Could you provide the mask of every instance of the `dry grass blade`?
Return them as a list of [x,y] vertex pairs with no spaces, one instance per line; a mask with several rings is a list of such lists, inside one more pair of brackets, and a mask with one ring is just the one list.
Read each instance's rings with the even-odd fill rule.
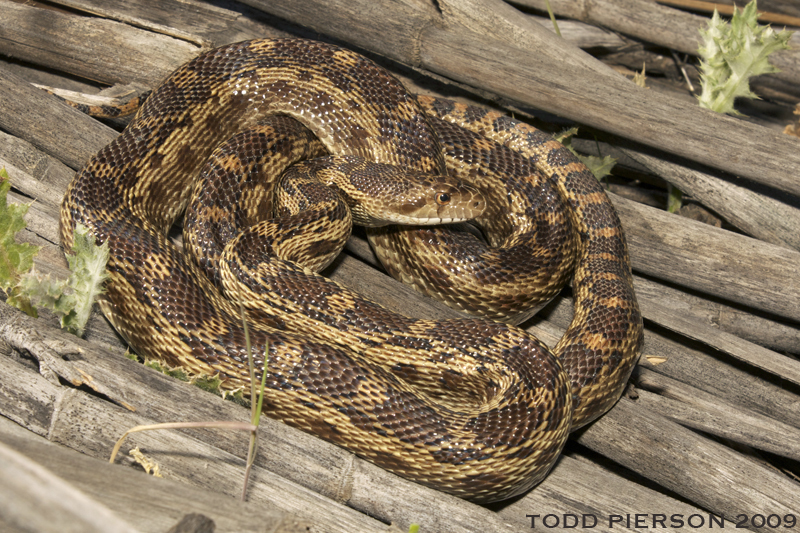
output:
[[184,422],[164,423],[136,426],[126,431],[118,440],[112,451],[109,463],[114,463],[116,456],[125,440],[129,434],[142,431],[170,429],[212,428],[238,430],[254,432],[257,428],[253,425],[242,422],[228,421],[212,421],[210,422]]
[[267,343],[265,347],[264,358],[260,388],[257,402],[256,400],[255,377],[255,365],[252,354],[252,347],[244,308],[241,298],[239,302],[246,345],[246,350],[250,375],[251,403],[251,422],[253,429],[251,433],[246,464],[245,477],[240,500],[245,501],[250,474],[255,458],[257,450],[257,430],[259,423],[262,410],[268,359],[269,353],[269,344]]
[[241,496],[241,501],[246,501],[246,496],[250,474],[255,458],[257,450],[257,431],[263,404],[268,356],[268,344],[265,348],[265,357],[260,388],[257,401],[254,401],[256,397],[255,378],[255,365],[252,354],[252,348],[244,308],[240,301],[240,307],[246,346],[250,376],[251,398],[251,424],[233,421],[185,422],[162,423],[136,426],[126,431],[115,444],[109,461],[112,465],[123,443],[129,434],[142,431],[172,429],[183,429],[212,428],[250,431],[250,439],[247,456],[245,474]]

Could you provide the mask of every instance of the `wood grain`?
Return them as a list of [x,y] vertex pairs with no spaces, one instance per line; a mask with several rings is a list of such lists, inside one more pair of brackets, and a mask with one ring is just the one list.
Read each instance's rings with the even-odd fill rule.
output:
[[6,0],[2,0],[0,4],[3,14],[4,22],[0,26],[0,53],[32,62],[58,65],[60,69],[91,80],[112,84],[135,77],[148,86],[158,83],[170,72],[199,53],[197,46],[167,36],[145,31],[135,27],[100,18],[67,16],[60,12],[38,8]]
[[[783,515],[794,513],[800,503],[800,485],[789,481],[773,469],[759,464],[727,447],[705,438],[647,409],[624,397],[609,413],[578,436],[577,441],[591,449],[602,446],[604,455],[636,472],[642,473],[659,484],[720,515],[734,517],[744,509],[762,510]],[[633,426],[637,427],[642,438],[620,438]]]
[[623,223],[630,247],[634,270],[657,278],[663,279],[735,302],[771,312],[796,321],[800,320],[800,284],[793,281],[800,278],[800,252],[769,244],[691,220],[680,218],[670,214],[614,195],[610,195]]
[[800,460],[800,429],[770,417],[765,417],[750,410],[715,397],[711,394],[644,368],[639,368],[635,380],[637,387],[637,402],[648,409],[687,427],[749,446],[753,448],[796,460]]
[[775,196],[743,186],[735,177],[715,175],[711,169],[682,164],[639,146],[632,147],[629,143],[619,143],[615,146],[581,139],[573,139],[572,145],[584,154],[616,157],[622,167],[634,167],[639,171],[655,174],[676,187],[687,197],[706,206],[733,226],[750,236],[766,242],[800,251],[800,211],[797,199],[784,194]]
[[[599,25],[630,36],[684,53],[696,55],[699,47],[702,42],[699,31],[707,29],[709,18],[644,0],[585,0],[579,3],[568,0],[551,0],[550,4],[555,14]],[[790,49],[777,52],[769,58],[782,71],[770,75],[794,84],[800,83],[800,54],[796,45],[792,45]],[[514,0],[517,4],[546,11],[547,7],[544,0]]]
[[[78,169],[97,151],[98,147],[109,143],[117,135],[114,131],[97,121],[87,120],[86,116],[43,91],[32,86],[7,69],[0,68],[0,107],[3,111],[0,115],[0,128],[9,133],[30,143],[47,154],[59,154],[58,159],[71,168]],[[81,136],[74,135],[76,124],[82,124]]]

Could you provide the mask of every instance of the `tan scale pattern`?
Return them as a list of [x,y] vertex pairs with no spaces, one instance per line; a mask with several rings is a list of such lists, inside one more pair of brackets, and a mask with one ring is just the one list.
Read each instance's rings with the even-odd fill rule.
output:
[[500,113],[428,97],[419,97],[420,105],[431,115],[444,119],[501,144],[528,158],[544,176],[549,176],[570,206],[570,218],[579,238],[578,256],[572,283],[575,300],[575,312],[571,325],[554,350],[570,376],[573,396],[576,400],[573,430],[583,426],[607,411],[621,395],[640,354],[643,337],[642,317],[635,297],[627,247],[619,218],[601,186],[586,167],[568,150],[545,133]]
[[[222,296],[225,291],[246,305],[257,356],[270,343],[265,407],[271,416],[326,438],[390,470],[424,484],[481,503],[518,495],[541,481],[558,457],[572,425],[573,403],[597,417],[616,400],[636,358],[641,325],[630,285],[630,274],[622,231],[600,234],[614,224],[607,203],[584,201],[597,191],[553,145],[535,141],[527,159],[434,119],[434,128],[399,82],[365,58],[333,46],[300,39],[248,41],[208,52],[179,69],[152,94],[129,127],[87,164],[70,185],[62,207],[62,243],[68,248],[78,221],[111,247],[110,279],[100,308],[138,353],[185,366],[190,372],[218,372],[231,387],[248,380],[238,307]],[[444,173],[445,154],[463,168],[487,197],[487,208],[511,199],[512,212],[477,220],[490,242],[515,245],[529,238],[541,245],[557,242],[555,253],[530,247],[497,253],[549,269],[562,281],[576,243],[580,252],[573,284],[578,295],[575,324],[556,350],[570,374],[544,345],[518,328],[484,319],[429,321],[402,317],[288,260],[261,255],[268,243],[259,228],[270,223],[258,201],[261,185],[244,182],[242,219],[257,219],[254,227],[224,239],[214,261],[221,268],[210,281],[203,274],[206,265],[183,258],[165,235],[188,202],[198,174],[216,146],[275,115],[291,116],[314,134],[328,153],[401,166],[415,172]],[[497,192],[481,158],[498,171],[523,171]],[[528,289],[520,288],[500,304],[506,317],[528,313],[517,310]],[[434,265],[429,278],[446,282],[462,275]],[[218,223],[225,219],[223,207],[204,205],[200,211]],[[561,195],[571,200],[571,215],[555,207]],[[600,346],[589,354],[579,354],[582,339]],[[414,229],[411,239],[426,244],[427,229]],[[220,160],[244,168],[251,164],[238,157]],[[207,240],[202,229],[192,237],[202,246]],[[466,297],[473,300],[481,290],[477,282]],[[600,384],[597,376],[608,376],[614,383]],[[578,400],[570,398],[570,376]],[[481,271],[487,285],[498,283]],[[517,205],[531,198],[534,208]]]

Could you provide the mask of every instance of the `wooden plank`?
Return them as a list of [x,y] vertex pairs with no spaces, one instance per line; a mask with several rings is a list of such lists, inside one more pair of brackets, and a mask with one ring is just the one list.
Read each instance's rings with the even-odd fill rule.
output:
[[5,168],[15,189],[33,199],[39,204],[52,208],[59,207],[65,190],[75,173],[58,160],[40,152],[31,144],[15,136],[0,131],[0,168]]
[[39,8],[6,0],[0,0],[0,8],[3,12],[4,22],[0,27],[0,53],[36,64],[49,65],[82,77],[110,85],[114,83],[136,81],[148,87],[155,85],[178,66],[190,60],[199,52],[198,47],[187,42],[104,19],[71,15],[58,11]]
[[[698,49],[702,42],[699,30],[707,29],[709,18],[643,0],[593,0],[579,4],[568,0],[551,0],[550,4],[555,15],[577,19],[591,24],[595,24],[645,41],[688,54],[697,55]],[[770,75],[797,85],[800,80],[800,54],[796,45],[792,45],[790,50],[779,51],[769,58],[782,72]],[[548,8],[545,0],[514,0],[518,4],[544,11]]]
[[[603,455],[624,466],[687,498],[699,506],[734,520],[738,514],[764,512],[785,515],[795,513],[800,506],[800,485],[791,482],[784,476],[770,467],[759,464],[727,447],[691,431],[623,397],[610,412],[578,434],[576,441],[595,451],[601,449]],[[637,437],[631,437],[630,430],[637,427]]]
[[[778,379],[769,380],[757,374],[728,363],[716,353],[696,344],[676,340],[673,335],[650,330],[646,333],[645,350],[639,365],[707,392],[712,396],[764,415],[795,427],[800,427],[800,399],[795,390],[788,388]],[[666,362],[659,364],[650,363],[645,356],[654,356],[658,358],[666,358]]]
[[[597,530],[617,530],[625,523],[610,525],[611,515],[623,516],[634,513],[651,517],[665,513],[689,516],[694,514],[705,515],[703,510],[645,487],[637,487],[637,491],[631,489],[632,482],[615,472],[613,466],[605,468],[576,453],[569,454],[570,443],[566,454],[562,456],[553,470],[543,482],[523,498],[512,502],[498,511],[499,515],[518,525],[519,531],[532,529],[561,530],[567,532],[580,530],[585,516],[587,526],[591,526],[593,519],[597,519]],[[648,519],[647,532],[671,532],[676,530],[670,527],[661,527]],[[543,521],[545,515],[555,515],[559,520],[560,527],[554,528],[548,527]],[[696,530],[719,531],[707,522]],[[564,515],[577,517],[577,527],[569,527],[574,521]],[[538,514],[534,528],[529,516]],[[547,524],[554,525],[554,517],[549,516]]]
[[634,276],[634,285],[639,303],[656,302],[669,309],[671,314],[690,319],[696,326],[728,333],[777,352],[800,353],[800,327],[784,321],[774,320],[752,312],[746,308],[729,305],[691,293],[685,292],[672,286],[639,276]]
[[[164,532],[188,513],[200,513],[211,518],[220,531],[295,533],[324,530],[310,521],[302,521],[258,503],[245,502],[167,479],[158,479],[134,469],[111,465],[105,460],[96,459],[55,444],[26,431],[0,416],[0,455],[9,451],[15,452],[14,465],[5,456],[0,475],[4,481],[0,486],[0,505],[6,512],[0,512],[0,524],[13,525],[21,530],[43,532],[89,532],[135,531],[118,525],[121,520],[134,527],[136,531]],[[9,519],[11,513],[20,519],[16,522]]]
[[117,533],[137,533],[132,526],[118,518],[104,506],[89,498],[38,464],[0,442],[0,456],[3,466],[0,473],[0,524],[17,528],[21,531],[33,531],[45,533],[53,533],[63,531],[69,533],[85,532],[90,533],[110,532]]
[[[0,68],[0,107],[3,111],[0,115],[0,128],[13,135],[30,143],[47,154],[53,155],[71,168],[80,169],[93,154],[116,137],[117,133],[112,129],[74,109],[43,91],[32,86],[6,69]],[[74,135],[79,126],[81,135]]]
[[3,376],[0,386],[0,414],[37,435],[44,436],[48,434],[57,399],[60,393],[55,380],[46,378],[40,374],[35,373],[20,363],[12,359],[10,353],[3,353],[0,357],[0,372]]
[[788,318],[800,322],[800,283],[795,283],[800,277],[800,252],[769,244],[701,223],[683,218],[609,194],[622,221],[628,241],[634,270],[715,296]]
[[[240,494],[244,471],[244,460],[194,438],[173,431],[153,431],[140,433],[130,436],[123,450],[139,447],[146,456],[159,464],[164,475],[172,479],[204,488],[235,498]],[[129,428],[142,424],[152,424],[153,420],[115,408],[107,402],[77,391],[70,391],[60,405],[50,435],[50,439],[92,456],[105,459],[116,440]],[[354,531],[376,532],[384,530],[385,526],[363,514],[255,465],[248,489],[248,501],[310,520],[323,516],[327,516],[328,522],[319,526],[321,531],[339,532]],[[246,442],[247,436],[241,433],[240,439]],[[122,463],[130,464],[131,460],[127,458]]]
[[637,386],[637,402],[651,410],[684,426],[727,439],[784,457],[800,460],[800,429],[722,400],[704,391],[644,368],[639,368],[634,379]]
[[190,0],[178,2],[153,2],[145,0],[56,0],[55,4],[66,6],[77,11],[84,12],[178,38],[194,43],[206,49],[218,45],[256,38],[263,37],[268,33],[277,33],[275,29],[255,19],[258,14],[251,9],[241,6],[236,6],[238,11],[206,3]]
[[[611,155],[619,160],[621,166],[637,165],[640,171],[653,173],[681,190],[684,195],[705,205],[732,225],[747,234],[760,240],[800,251],[800,210],[795,203],[750,189],[737,183],[735,178],[723,179],[706,171],[655,155],[639,147],[633,148],[626,146],[615,147],[607,144],[573,138],[572,145],[584,153],[595,155]],[[595,149],[598,145],[601,149],[600,153]]]
[[648,319],[684,336],[707,344],[718,350],[752,366],[769,372],[796,385],[800,385],[800,363],[796,360],[740,338],[735,335],[699,324],[690,317],[683,317],[656,299],[649,299],[641,302],[643,315]]
[[[638,365],[706,392],[721,400],[800,428],[800,398],[795,391],[787,388],[780,378],[769,380],[738,365],[732,365],[715,350],[648,323],[646,327],[643,354]],[[572,299],[564,298],[556,304],[549,306],[542,315],[531,320],[526,328],[542,338],[558,339],[569,324],[572,316]],[[662,362],[658,363],[649,362],[651,358]]]
[[[559,30],[563,39],[572,44],[582,49],[595,48],[603,48],[609,50],[614,50],[621,49],[629,44],[617,34],[598,27],[576,21],[566,20],[562,20],[558,22]],[[537,17],[531,16],[531,19],[551,31],[555,32],[551,20],[546,17]]]

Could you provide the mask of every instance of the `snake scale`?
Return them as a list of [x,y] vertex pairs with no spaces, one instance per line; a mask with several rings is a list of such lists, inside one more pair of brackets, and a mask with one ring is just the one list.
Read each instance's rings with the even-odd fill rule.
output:
[[[117,330],[140,355],[153,357],[196,373],[220,374],[231,387],[249,381],[238,300],[246,306],[258,368],[267,343],[269,352],[265,408],[269,415],[335,443],[399,475],[479,503],[519,495],[541,481],[559,456],[569,432],[601,415],[617,401],[638,358],[643,326],[633,291],[627,249],[617,215],[597,181],[567,150],[543,133],[495,112],[427,97],[412,97],[392,76],[366,58],[336,46],[298,39],[246,41],[211,50],[178,69],[148,98],[124,132],[92,158],[71,183],[62,206],[61,239],[67,250],[77,222],[110,247],[109,280],[99,306]],[[260,200],[264,187],[248,180],[261,159],[252,149],[258,142],[274,149],[270,158],[284,165],[325,154],[351,161],[368,161],[417,173],[454,175],[471,182],[485,196],[486,210],[475,222],[485,237],[483,242],[465,228],[386,226],[368,229],[371,243],[389,273],[454,307],[487,317],[433,322],[402,317],[288,259],[262,253],[297,247],[335,253],[326,227],[347,217],[339,211],[327,211],[316,222],[301,212],[274,219],[270,200]],[[516,326],[572,276],[576,316],[554,351]],[[166,234],[189,202],[193,189],[197,194],[186,214],[185,248],[212,246],[204,221],[227,230],[209,255],[187,259]],[[234,167],[245,170],[234,199],[241,205],[235,212],[217,203],[217,186],[204,180]],[[267,135],[288,128],[309,139],[288,145]],[[321,239],[310,242],[297,231],[306,226]],[[266,241],[278,233],[294,244],[283,246]],[[246,155],[232,153],[241,144]]]

